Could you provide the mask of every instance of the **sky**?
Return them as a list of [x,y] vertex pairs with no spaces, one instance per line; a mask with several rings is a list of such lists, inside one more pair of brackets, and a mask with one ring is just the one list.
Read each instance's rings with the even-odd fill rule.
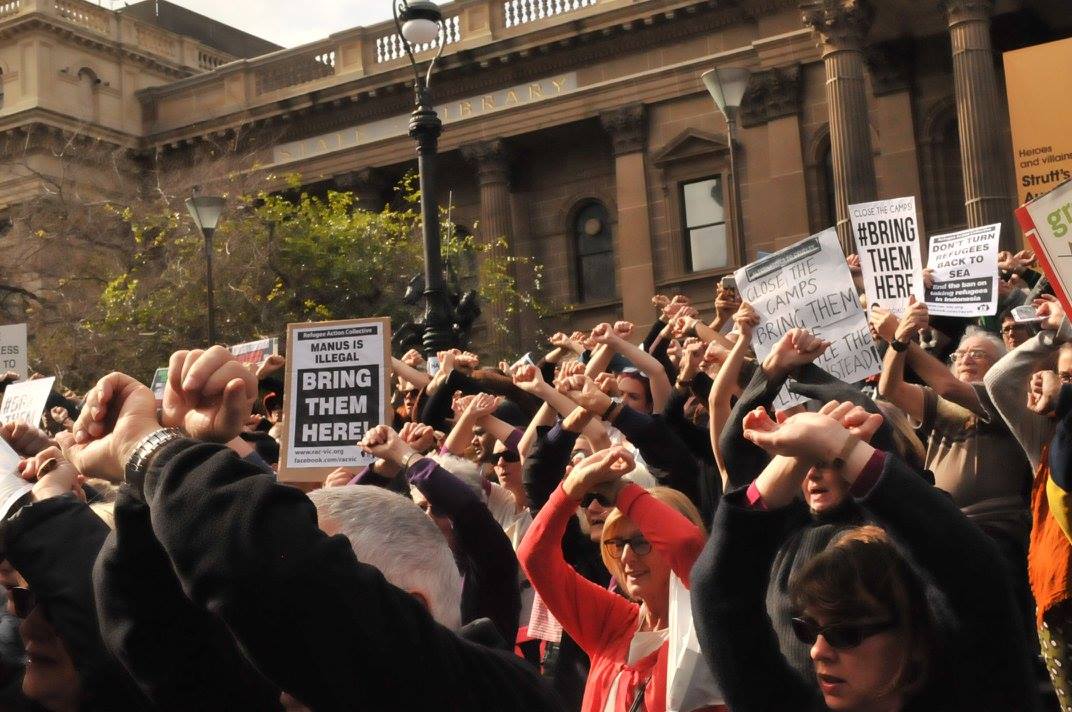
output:
[[[375,24],[391,18],[391,0],[170,0],[171,2],[285,47],[292,47],[325,38],[332,33],[358,26]],[[99,0],[99,4],[116,10],[123,6],[120,0]],[[437,4],[444,4],[445,0],[436,0]]]

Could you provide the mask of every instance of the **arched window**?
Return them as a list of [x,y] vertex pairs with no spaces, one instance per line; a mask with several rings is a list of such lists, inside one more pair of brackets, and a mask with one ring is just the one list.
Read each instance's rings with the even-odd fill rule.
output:
[[79,70],[78,75],[80,98],[80,106],[82,113],[81,120],[88,122],[96,122],[98,115],[98,88],[100,80],[92,69],[84,67]]
[[578,301],[582,302],[614,299],[616,295],[615,265],[613,239],[605,207],[597,202],[589,202],[576,212],[572,228],[576,262],[577,287]]

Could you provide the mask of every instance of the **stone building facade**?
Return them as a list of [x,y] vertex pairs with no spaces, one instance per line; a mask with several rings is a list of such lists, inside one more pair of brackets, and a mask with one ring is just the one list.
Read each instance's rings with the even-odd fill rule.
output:
[[[1011,217],[1016,197],[1000,53],[1072,34],[1066,0],[458,0],[444,7],[446,44],[433,80],[433,95],[442,120],[440,198],[460,225],[477,224],[479,239],[506,237],[509,251],[544,264],[546,297],[562,307],[554,328],[582,328],[618,318],[651,323],[651,293],[687,292],[702,310],[711,310],[716,279],[742,264],[834,224],[846,241],[848,203],[914,194],[925,234],[1002,221],[1007,245],[1019,240]],[[303,47],[273,52],[247,36],[209,44],[227,33],[191,32],[190,17],[168,23],[163,14],[110,12],[81,0],[0,0],[0,151],[41,130],[58,140],[77,132],[130,149],[190,162],[214,142],[255,129],[273,132],[274,145],[263,147],[257,163],[272,174],[299,172],[308,187],[352,189],[369,208],[383,205],[395,180],[415,165],[414,145],[405,131],[412,105],[412,72],[392,23],[348,30]],[[746,66],[753,72],[741,111],[738,151],[743,233],[738,235],[729,185],[728,137],[724,121],[700,82],[700,73],[718,66]],[[32,174],[0,175],[0,212],[39,188]],[[536,325],[526,316],[505,338],[523,346]],[[43,150],[36,168],[55,171]],[[505,319],[497,305],[486,305],[490,318]],[[436,50],[425,46],[417,56],[424,63]]]

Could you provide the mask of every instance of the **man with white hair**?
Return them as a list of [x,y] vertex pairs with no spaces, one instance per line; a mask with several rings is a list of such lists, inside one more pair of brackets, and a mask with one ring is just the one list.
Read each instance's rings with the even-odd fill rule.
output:
[[[562,709],[560,703],[532,669],[516,656],[468,641],[434,619],[429,610],[439,593],[422,590],[428,579],[410,580],[412,593],[391,584],[379,569],[358,559],[349,539],[320,531],[314,505],[299,489],[279,484],[253,464],[242,461],[224,444],[240,432],[257,392],[256,379],[222,347],[173,354],[162,414],[169,428],[161,428],[152,391],[121,372],[107,375],[87,394],[85,415],[62,447],[82,474],[126,479],[133,492],[149,505],[153,531],[192,604],[219,617],[260,672],[311,710],[497,709],[545,711]],[[390,551],[397,534],[390,525],[379,531],[381,548]],[[381,457],[386,450],[373,446],[373,453]]]
[[407,592],[420,602],[438,623],[455,631],[461,626],[461,602],[462,580],[449,546],[435,525],[412,501],[399,494],[377,487],[353,486],[317,489],[308,495],[316,507],[319,527],[327,535],[341,534],[348,539],[358,560],[379,570],[389,583]]

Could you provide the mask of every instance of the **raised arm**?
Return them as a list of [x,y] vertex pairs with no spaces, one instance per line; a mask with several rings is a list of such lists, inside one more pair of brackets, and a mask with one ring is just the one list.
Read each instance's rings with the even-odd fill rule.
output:
[[1006,355],[990,368],[984,377],[987,392],[999,413],[1022,446],[1034,471],[1038,466],[1042,448],[1052,437],[1055,424],[1051,418],[1032,411],[1027,405],[1027,391],[1032,376],[1035,372],[1049,368],[1059,345],[1072,339],[1072,326],[1066,318],[1060,305],[1055,299],[1045,298],[1036,307],[1046,317],[1041,325],[1042,331]]
[[590,654],[601,647],[607,638],[636,619],[639,609],[637,605],[580,576],[562,557],[562,539],[569,521],[575,514],[580,501],[584,494],[602,483],[614,482],[633,467],[632,458],[621,448],[612,448],[595,454],[578,463],[551,496],[532,523],[518,551],[518,558],[530,581],[551,612],[571,637]]
[[662,364],[653,356],[626,339],[632,328],[632,324],[628,322],[616,322],[613,328],[608,324],[600,324],[592,331],[595,339],[623,356],[647,375],[652,396],[653,412],[658,413],[662,411],[668,401],[671,389],[670,381]]
[[920,324],[919,316],[911,317],[912,309],[901,322],[887,310],[874,308],[869,316],[874,332],[890,344],[885,353],[878,389],[879,395],[898,407],[916,421],[921,423],[924,418],[925,404],[925,392],[923,387],[904,381],[904,370],[907,357],[906,348],[910,348]]

